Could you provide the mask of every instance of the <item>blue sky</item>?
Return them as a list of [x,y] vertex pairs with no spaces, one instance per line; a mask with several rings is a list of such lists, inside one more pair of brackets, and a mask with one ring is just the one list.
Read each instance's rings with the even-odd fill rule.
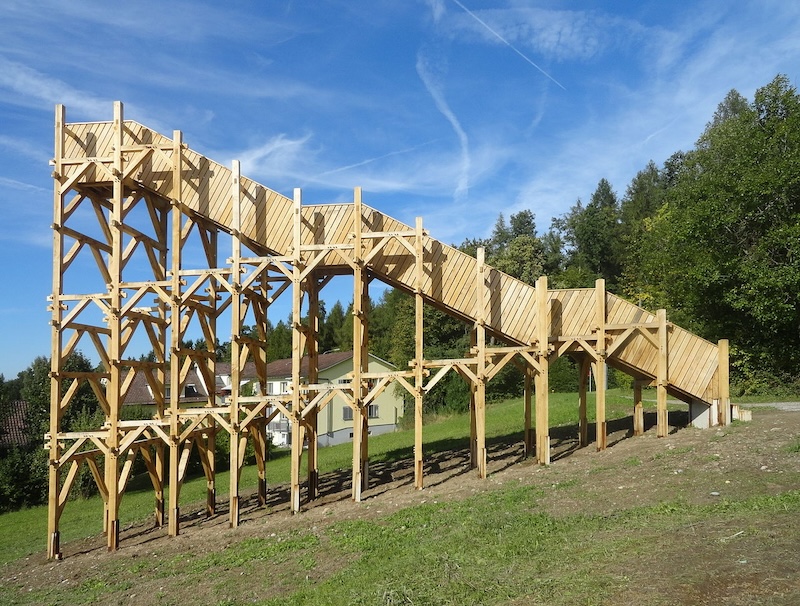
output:
[[615,1],[606,2],[449,0],[270,2],[37,2],[5,0],[0,11],[0,250],[3,276],[0,303],[0,372],[10,379],[50,348],[46,298],[51,289],[52,186],[48,161],[52,157],[54,104],[66,104],[68,121],[111,120],[113,100],[125,102],[125,116],[167,134],[179,128],[189,146],[224,164],[240,158],[245,174],[285,194],[301,186],[305,203],[351,201],[353,186],[363,186],[364,202],[410,224],[419,214],[434,237],[450,243],[488,235],[500,211],[507,215],[528,208],[535,212],[540,233],[580,198],[587,200],[601,178],[607,178],[620,196],[636,172],[652,159],[659,165],[675,151],[690,148],[727,92],[733,87],[748,98],[780,72],[796,84],[800,75],[800,3],[772,0],[753,2],[702,0],[689,2]]

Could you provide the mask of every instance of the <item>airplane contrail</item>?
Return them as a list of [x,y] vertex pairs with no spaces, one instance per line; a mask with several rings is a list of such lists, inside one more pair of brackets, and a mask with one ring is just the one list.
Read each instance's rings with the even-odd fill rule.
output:
[[320,177],[326,176],[359,167],[379,160],[397,155],[408,153],[420,148],[429,145],[437,140],[431,140],[409,148],[389,152],[382,155],[360,161],[356,163],[325,171],[314,176],[312,179],[316,179]]
[[519,50],[490,26],[471,11],[458,0],[454,0],[452,1],[479,23],[527,62],[539,71],[562,89],[566,91],[566,88],[559,82],[534,62]]

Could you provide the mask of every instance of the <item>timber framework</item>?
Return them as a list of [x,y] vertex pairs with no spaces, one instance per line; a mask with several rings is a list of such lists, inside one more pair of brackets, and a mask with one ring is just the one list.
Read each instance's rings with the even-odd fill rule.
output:
[[[260,503],[266,502],[267,424],[281,413],[290,421],[292,435],[290,505],[293,512],[318,495],[317,415],[337,397],[353,409],[352,499],[358,501],[369,484],[368,406],[388,386],[398,382],[414,399],[415,446],[414,450],[415,488],[424,484],[423,399],[448,372],[457,372],[471,388],[471,464],[482,478],[487,474],[485,385],[510,363],[524,374],[524,447],[540,463],[549,464],[548,367],[553,359],[569,354],[580,367],[580,445],[588,445],[586,381],[590,367],[596,379],[596,443],[599,450],[606,448],[605,389],[606,364],[634,377],[634,434],[643,433],[642,386],[654,384],[657,394],[657,434],[667,435],[667,394],[689,403],[691,420],[701,427],[728,423],[736,412],[729,399],[727,342],[711,343],[668,322],[663,309],[653,314],[606,291],[602,279],[591,289],[549,290],[546,276],[530,286],[487,265],[480,249],[476,259],[430,237],[419,218],[410,227],[362,203],[361,189],[355,188],[353,203],[302,204],[300,189],[290,199],[241,175],[238,161],[227,168],[188,148],[178,130],[170,138],[123,117],[123,104],[116,102],[111,122],[67,123],[65,108],[57,105],[55,119],[52,324],[50,425],[44,446],[49,449],[48,557],[61,557],[59,525],[69,492],[83,464],[89,468],[104,500],[104,525],[109,551],[120,547],[119,505],[137,459],[143,460],[155,493],[155,523],[173,536],[180,531],[180,493],[192,451],[199,456],[207,482],[207,514],[214,514],[217,503],[215,457],[217,436],[227,434],[230,446],[229,520],[232,527],[239,525],[240,474],[248,441],[255,446]],[[415,302],[415,356],[406,371],[369,373],[367,332],[369,283],[376,279],[410,294]],[[353,370],[350,382],[331,384],[318,382],[319,291],[336,275],[353,275]],[[260,386],[266,390],[267,320],[270,305],[280,296],[291,297],[292,377],[289,395],[242,394],[240,374],[246,363],[254,364]],[[472,325],[473,345],[467,358],[432,360],[423,358],[423,305],[433,306]],[[188,403],[181,397],[190,369],[197,369],[207,386],[215,385],[215,345],[221,335],[232,342],[231,395],[221,402],[211,388],[207,403]],[[62,422],[79,388],[88,383],[105,413],[105,423],[91,431],[63,431]],[[135,377],[144,377],[156,403],[152,417],[124,419],[123,408]],[[66,361],[81,345],[102,362],[96,372],[70,372]],[[203,334],[205,350],[182,347],[186,334]],[[155,353],[152,362],[137,359],[143,343]],[[301,485],[301,463],[305,452],[307,478]],[[302,356],[309,357],[308,373],[301,375]]]

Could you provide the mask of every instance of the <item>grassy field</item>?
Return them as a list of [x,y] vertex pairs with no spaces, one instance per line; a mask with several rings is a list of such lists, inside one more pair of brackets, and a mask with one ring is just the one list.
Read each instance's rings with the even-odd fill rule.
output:
[[[493,454],[487,481],[459,471],[468,443],[469,421],[465,415],[434,419],[425,427],[426,460],[432,461],[426,490],[416,492],[407,485],[369,493],[361,504],[338,496],[293,517],[285,509],[251,517],[235,531],[218,521],[199,522],[175,540],[164,537],[162,531],[137,530],[116,554],[107,554],[96,539],[57,564],[43,559],[46,511],[42,508],[0,516],[0,553],[3,559],[0,604],[80,604],[126,602],[145,605],[198,603],[225,606],[251,604],[798,604],[800,593],[800,413],[756,410],[753,423],[716,430],[681,430],[659,440],[650,431],[644,438],[624,439],[626,423],[619,423],[608,450],[573,449],[571,436],[577,421],[576,396],[555,394],[551,401],[552,432],[556,462],[547,469],[519,459],[523,409],[520,400],[491,404],[487,416],[487,437]],[[413,432],[399,432],[370,439],[371,463],[401,470],[412,454]],[[97,534],[101,502],[91,499],[68,504],[63,521],[66,542]],[[150,514],[152,494],[133,490],[123,500],[123,524],[133,525]],[[320,450],[322,474],[350,469],[350,444]],[[628,417],[632,400],[619,391],[608,398],[608,419]],[[278,454],[267,469],[273,486],[288,480],[288,458]],[[205,481],[195,480],[183,487],[182,503],[204,500]],[[255,486],[255,470],[246,469],[242,483]],[[438,477],[434,468],[441,463],[451,475]],[[219,487],[228,487],[226,476],[219,478]]]
[[[0,515],[0,565],[46,548],[47,518],[47,507],[35,507],[19,511]],[[469,435],[469,418],[462,414],[448,417],[436,417],[428,419],[424,430],[425,452],[429,454],[467,447]],[[68,503],[61,524],[62,543],[102,533],[102,499],[96,497]],[[521,398],[489,405],[487,416],[487,439],[522,439],[523,405]],[[374,463],[396,461],[413,457],[414,431],[401,431],[370,438],[370,460]],[[153,503],[152,489],[146,476],[136,479],[123,498],[120,514],[122,526],[144,519],[151,514]],[[352,447],[349,443],[320,449],[319,461],[321,473],[352,468]],[[564,425],[577,422],[577,394],[551,394],[551,426]],[[287,483],[290,477],[290,460],[288,450],[277,450],[268,465],[268,480],[270,484]],[[607,395],[607,417],[611,419],[630,414],[631,401],[623,391],[613,390]],[[203,476],[187,480],[181,491],[181,504],[205,501],[206,485]],[[257,472],[254,466],[246,466],[242,472],[241,488],[257,486]],[[217,498],[223,501],[228,493],[229,475],[227,471],[217,474]],[[594,411],[591,399],[588,411],[589,420],[593,420]]]

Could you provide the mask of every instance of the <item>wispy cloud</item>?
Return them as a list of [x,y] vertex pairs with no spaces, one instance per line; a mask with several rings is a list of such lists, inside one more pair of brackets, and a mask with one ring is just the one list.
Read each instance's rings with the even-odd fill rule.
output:
[[471,164],[468,137],[457,118],[447,103],[441,85],[441,80],[434,74],[429,59],[420,51],[417,56],[416,69],[419,76],[434,101],[437,108],[450,124],[458,138],[461,152],[461,169],[453,195],[455,199],[460,199],[468,193],[469,189],[470,165]]
[[28,140],[17,137],[11,137],[4,135],[0,135],[0,146],[10,151],[16,155],[26,157],[44,165],[51,157],[46,149]]
[[13,189],[22,191],[37,192],[47,192],[50,191],[40,186],[15,180],[0,176],[0,187]]
[[0,56],[0,87],[15,94],[5,95],[6,101],[25,106],[50,109],[57,103],[64,103],[87,115],[104,115],[108,110],[109,102],[100,99],[95,96],[75,89],[59,79],[45,74],[25,65],[12,61]]
[[459,0],[453,0],[459,7],[482,26],[495,37],[508,47],[528,63],[561,88],[566,91],[564,86],[543,69],[520,50],[505,37],[499,33],[475,13],[462,4]]
[[349,165],[326,170],[310,178],[314,181],[320,181],[324,177],[328,177],[335,174],[366,166],[379,161],[397,156],[414,152],[421,148],[434,143],[434,141],[428,141],[415,146],[404,149],[392,151],[375,157],[366,159]]
[[306,169],[312,162],[316,152],[308,146],[313,136],[309,133],[302,137],[292,138],[284,134],[280,134],[272,137],[260,145],[237,153],[234,158],[240,160],[243,174],[253,177],[264,179],[268,184],[270,180],[278,180],[286,183],[288,178],[296,181],[305,179]]

